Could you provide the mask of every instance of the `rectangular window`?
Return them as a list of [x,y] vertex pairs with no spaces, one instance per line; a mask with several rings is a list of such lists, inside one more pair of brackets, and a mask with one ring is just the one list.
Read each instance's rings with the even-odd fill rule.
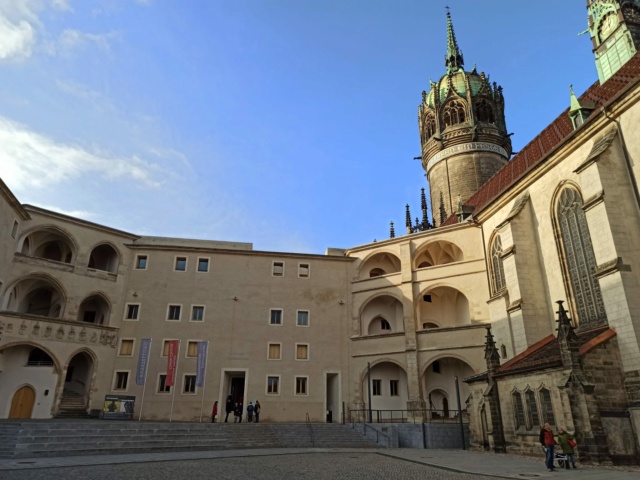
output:
[[300,263],[299,265],[298,263],[298,277],[301,278],[309,278],[310,274],[310,268],[309,264],[304,263]]
[[188,341],[187,346],[186,358],[187,357],[197,357],[197,350],[198,342],[196,341]]
[[296,344],[296,360],[308,360],[309,358],[309,345],[307,344]]
[[195,394],[196,392],[196,375],[186,375],[184,376],[183,385],[183,394]]
[[203,306],[192,306],[192,312],[191,321],[204,321],[204,313],[205,307]]
[[381,394],[381,380],[379,379],[373,379],[372,382],[372,395],[375,396],[380,396]]
[[308,395],[307,388],[307,384],[308,378],[306,377],[296,377],[295,380],[296,389],[295,394],[298,395]]
[[270,312],[270,324],[273,325],[282,325],[282,310],[280,309],[271,309]]
[[180,305],[169,305],[168,311],[168,315],[167,320],[174,321],[180,321],[181,307]]
[[309,311],[299,310],[297,313],[297,326],[309,326]]
[[163,357],[167,357],[169,353],[169,342],[172,340],[170,339],[168,340],[164,340],[163,345],[162,355]]
[[268,346],[268,359],[271,360],[280,360],[281,358],[281,344],[277,343],[269,343]]
[[268,376],[267,379],[267,394],[274,395],[278,395],[279,393],[279,381],[280,377],[278,376]]
[[12,238],[14,238],[15,239],[17,235],[19,225],[18,221],[14,220],[14,221],[11,234]]
[[122,339],[120,343],[119,356],[132,356],[133,354],[134,340],[132,339]]
[[186,271],[187,267],[187,258],[185,257],[176,257],[175,264],[175,271]]
[[209,270],[209,258],[198,258],[198,266],[197,271],[200,272],[208,272]]
[[390,395],[393,396],[398,396],[398,389],[399,381],[397,380],[390,380]]
[[171,386],[166,385],[166,381],[167,375],[165,374],[160,374],[158,380],[158,386],[157,393],[171,393]]
[[114,386],[113,390],[125,390],[127,389],[129,373],[128,371],[118,371],[115,373],[115,377]]
[[137,255],[136,259],[135,268],[138,269],[146,269],[147,267],[147,262],[148,258],[147,255]]
[[275,262],[274,260],[272,267],[272,274],[273,276],[282,277],[284,276],[284,262]]
[[127,307],[125,320],[137,320],[139,315],[139,311],[140,305],[138,304],[128,304]]

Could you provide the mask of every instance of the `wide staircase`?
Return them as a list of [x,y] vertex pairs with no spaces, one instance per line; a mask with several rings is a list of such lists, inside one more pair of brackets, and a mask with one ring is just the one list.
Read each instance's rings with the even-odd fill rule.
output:
[[87,401],[86,396],[72,391],[65,390],[61,398],[57,418],[89,418],[87,411]]
[[347,425],[331,424],[286,424],[180,423],[169,423],[92,420],[75,421],[71,420],[55,420],[51,421],[0,421],[0,458],[54,457],[59,456],[144,453],[151,452],[269,448],[377,448],[376,444]]

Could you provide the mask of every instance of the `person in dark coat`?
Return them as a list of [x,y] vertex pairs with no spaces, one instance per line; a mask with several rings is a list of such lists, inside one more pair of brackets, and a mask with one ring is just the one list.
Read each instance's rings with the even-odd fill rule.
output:
[[212,423],[215,423],[217,414],[218,414],[218,401],[215,401],[213,407],[211,416],[212,418]]
[[553,471],[555,468],[553,463],[554,461],[554,451],[555,441],[554,434],[549,423],[545,423],[541,428],[539,438],[539,440],[545,452],[545,463],[549,471]]
[[248,422],[252,424],[254,412],[254,407],[252,404],[252,402],[250,402],[247,408],[247,412]]
[[241,403],[237,403],[236,406],[235,414],[236,416],[237,422],[240,423],[242,422],[243,412],[243,404]]
[[226,422],[227,424],[229,415],[234,412],[234,407],[233,400],[231,395],[229,395],[226,401],[226,411],[225,424]]
[[558,431],[558,438],[557,436],[558,443],[564,454],[566,455],[567,459],[565,463],[565,468],[570,470],[572,464],[574,469],[576,468],[575,459],[575,452],[574,448],[575,444],[574,440],[574,436],[570,434],[565,430],[563,428],[559,428]]

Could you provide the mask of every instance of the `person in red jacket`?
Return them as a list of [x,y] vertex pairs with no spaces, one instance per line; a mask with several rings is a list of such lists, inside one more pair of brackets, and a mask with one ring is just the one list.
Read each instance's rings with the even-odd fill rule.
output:
[[215,401],[213,407],[211,416],[212,418],[212,423],[215,423],[216,421],[216,417],[218,413],[218,401]]
[[545,423],[545,424],[541,426],[541,432],[540,430],[539,440],[545,452],[545,463],[549,471],[553,471],[555,469],[554,464],[554,451],[555,441],[554,434],[549,423]]

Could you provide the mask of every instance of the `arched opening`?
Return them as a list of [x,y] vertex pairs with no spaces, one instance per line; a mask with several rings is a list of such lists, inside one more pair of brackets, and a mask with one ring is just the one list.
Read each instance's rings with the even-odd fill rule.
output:
[[496,294],[506,289],[506,280],[502,258],[503,252],[502,243],[500,235],[495,235],[491,242],[490,248],[491,256],[490,274],[491,280],[491,285],[493,293]]
[[85,352],[78,352],[70,361],[66,370],[63,393],[60,401],[59,410],[59,414],[86,414],[89,403],[90,392],[94,363],[90,355]]
[[33,410],[36,394],[34,389],[28,385],[24,385],[15,392],[12,398],[9,416],[9,419],[28,419],[32,418]]
[[[406,371],[400,366],[391,362],[382,362],[372,366],[370,374],[371,382],[371,405],[373,417],[373,421],[382,420],[388,421],[403,418],[403,410],[406,410],[408,397],[408,384]],[[363,398],[366,402],[369,397],[369,375],[364,371],[362,388]]]
[[424,330],[425,329],[430,329],[439,328],[439,327],[436,323],[432,322],[424,322],[422,326]]
[[94,248],[91,252],[88,267],[92,269],[110,272],[111,273],[117,273],[119,261],[119,256],[116,250],[111,245],[103,244]]
[[465,122],[466,118],[464,105],[460,102],[454,100],[449,102],[444,106],[443,113],[443,120],[446,128],[455,125]]
[[428,141],[436,132],[436,125],[435,116],[432,114],[428,114],[424,120],[424,133],[423,142]]
[[6,296],[4,303],[8,311],[44,316],[54,318],[60,318],[60,317],[65,300],[59,288],[50,279],[42,277],[32,277],[21,280]]
[[465,326],[471,324],[469,301],[463,293],[451,287],[438,287],[434,289],[426,292],[420,296],[417,308],[417,327],[431,323],[441,328]]
[[363,335],[375,335],[403,331],[403,304],[394,297],[388,295],[384,295],[375,298],[368,302],[364,307],[360,315]]
[[488,123],[495,124],[495,117],[494,110],[491,104],[487,99],[482,98],[477,101],[476,107],[477,121]]
[[82,322],[103,325],[109,324],[110,307],[107,301],[100,295],[95,294],[85,299],[81,304],[78,312],[78,316],[77,320]]
[[38,367],[43,366],[53,366],[53,359],[45,352],[39,348],[36,347],[31,350],[29,354],[27,362],[27,366],[34,366]]
[[452,405],[456,405],[456,394],[455,377],[457,377],[460,394],[461,402],[469,396],[469,386],[461,380],[474,374],[474,370],[465,362],[459,359],[452,357],[444,357],[433,361],[426,366],[423,376],[425,388],[424,392],[428,392],[427,399],[427,406],[432,417],[451,418],[456,418],[458,413]]
[[71,239],[63,232],[53,227],[49,227],[40,229],[30,233],[22,242],[20,250],[22,254],[54,261],[66,263],[71,263],[75,255],[75,246]]
[[386,252],[381,252],[371,256],[366,260],[364,262],[360,268],[359,277],[360,279],[364,279],[399,272],[401,267],[400,260],[397,256]]
[[417,254],[414,264],[419,268],[424,268],[456,262],[465,260],[462,250],[456,245],[452,243],[444,241],[438,241],[429,244]]

